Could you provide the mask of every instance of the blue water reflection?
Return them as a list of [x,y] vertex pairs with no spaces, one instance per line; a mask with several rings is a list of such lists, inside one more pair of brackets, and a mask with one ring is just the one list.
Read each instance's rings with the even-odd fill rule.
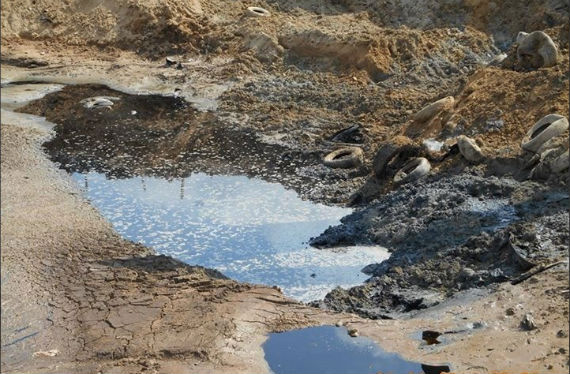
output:
[[287,190],[281,185],[243,176],[214,176],[198,173],[184,179],[170,180],[156,178],[107,179],[102,173],[73,174],[91,201],[124,237],[154,248],[159,253],[170,255],[191,264],[196,264],[220,270],[227,276],[240,281],[280,286],[286,295],[305,301],[319,299],[336,286],[347,287],[362,283],[367,277],[359,271],[367,264],[381,262],[389,255],[382,247],[354,247],[343,253],[315,249],[304,244],[310,238],[319,234],[329,226],[338,224],[341,217],[351,213],[350,209],[323,205],[301,200],[295,192]]
[[407,361],[397,354],[385,352],[370,339],[364,337],[350,338],[345,327],[322,326],[288,331],[289,332],[271,334],[263,346],[266,360],[274,374],[373,374],[377,373],[406,374],[438,374],[451,371],[447,365],[433,366]]

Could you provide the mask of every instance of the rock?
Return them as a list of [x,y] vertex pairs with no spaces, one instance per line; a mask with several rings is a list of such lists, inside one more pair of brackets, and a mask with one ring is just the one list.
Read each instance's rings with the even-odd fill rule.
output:
[[466,267],[462,269],[460,273],[460,277],[463,279],[469,279],[476,275],[476,273],[473,269]]
[[505,314],[508,316],[512,316],[516,313],[515,312],[514,308],[511,307],[506,309]]
[[276,38],[262,32],[259,33],[249,34],[244,38],[244,43],[247,48],[254,51],[256,57],[259,61],[264,62],[271,62],[283,55],[284,49],[279,43]]
[[569,152],[567,149],[566,152],[565,152],[550,162],[549,165],[552,171],[556,173],[559,173],[569,168],[570,163],[569,160]]
[[166,57],[165,65],[168,66],[172,66],[176,64],[177,62],[176,60],[170,57]]
[[342,321],[337,321],[335,324],[336,327],[340,327],[344,326],[344,322]]
[[483,328],[488,326],[488,324],[486,322],[482,321],[478,321],[473,323],[472,324],[472,329],[478,329]]
[[524,317],[520,324],[521,329],[526,330],[524,331],[529,331],[533,330],[537,328],[537,326],[533,317],[531,314],[527,313]]
[[568,333],[567,332],[563,330],[559,330],[556,335],[559,338],[566,338],[568,337]]
[[443,98],[432,103],[426,106],[419,111],[414,117],[414,121],[419,122],[426,122],[431,119],[440,112],[447,109],[451,109],[455,102],[454,98],[451,96]]
[[58,355],[59,353],[60,352],[56,349],[51,349],[53,350],[45,351],[40,351],[34,352],[32,356],[35,357],[54,357]]
[[442,343],[436,339],[440,336],[441,336],[441,333],[431,330],[424,330],[426,331],[422,331],[422,339],[429,345],[439,344]]
[[382,268],[381,264],[375,263],[371,264],[370,264],[361,269],[361,272],[368,275],[373,275],[379,270]]
[[480,148],[474,140],[464,135],[460,135],[457,139],[457,143],[460,151],[464,158],[471,162],[478,162],[482,160],[484,156]]
[[427,150],[433,152],[437,152],[441,151],[443,146],[445,144],[434,139],[426,139],[422,142],[422,146]]
[[354,337],[358,337],[359,335],[358,330],[356,329],[350,329],[348,332],[349,336]]

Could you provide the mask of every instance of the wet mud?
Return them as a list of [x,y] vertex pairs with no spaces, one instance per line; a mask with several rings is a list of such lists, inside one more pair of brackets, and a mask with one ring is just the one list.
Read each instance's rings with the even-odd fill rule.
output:
[[[57,123],[56,136],[44,145],[51,159],[68,172],[86,173],[92,170],[114,178],[126,178],[136,176],[153,176],[167,178],[184,178],[195,172],[204,172],[210,174],[243,175],[260,178],[270,182],[277,182],[295,190],[304,197],[316,195],[314,190],[315,184],[325,187],[340,180],[350,180],[354,177],[366,174],[365,169],[331,172],[322,166],[321,160],[323,152],[317,149],[309,150],[263,141],[263,133],[236,125],[222,116],[207,112],[200,112],[182,98],[154,95],[130,95],[96,85],[69,86],[19,110],[23,112],[45,117],[48,121]],[[85,108],[80,101],[97,96],[107,96],[120,98],[111,107],[97,108]],[[339,199],[332,193],[316,200],[330,203]]]
[[[434,306],[460,290],[482,287],[490,287],[494,284],[514,279],[534,265],[567,259],[569,198],[567,190],[529,181],[520,182],[510,178],[484,177],[468,173],[462,175],[429,178],[419,183],[405,186],[382,197],[365,208],[342,219],[342,224],[327,230],[320,236],[312,240],[310,244],[321,247],[333,247],[337,245],[348,245],[382,243],[394,253],[389,259],[379,264],[371,264],[362,270],[372,276],[364,285],[347,290],[337,289],[327,295],[318,305],[340,311],[348,311],[372,318],[390,318],[402,313]],[[521,242],[520,250],[514,251],[512,244]]]
[[[349,289],[336,288],[321,301],[314,301],[311,305],[333,310],[356,313],[368,318],[390,318],[436,305],[460,290],[488,286],[513,279],[533,266],[565,258],[568,239],[568,195],[559,179],[545,184],[524,179],[524,173],[515,174],[521,164],[511,164],[512,176],[497,173],[489,164],[471,166],[461,162],[461,155],[452,148],[442,160],[448,170],[402,186],[389,183],[377,189],[386,193],[365,207],[342,219],[342,224],[328,229],[321,235],[311,239],[310,244],[319,248],[361,245],[385,245],[393,254],[389,260],[364,267],[363,271],[370,276],[364,285]],[[373,177],[364,178],[370,171],[364,166],[354,170],[322,173],[322,153],[315,148],[311,151],[292,143],[287,144],[263,141],[267,134],[263,129],[245,129],[239,126],[228,126],[219,113],[199,112],[179,97],[128,95],[102,86],[79,85],[67,87],[21,109],[57,123],[55,137],[44,145],[50,157],[68,172],[81,173],[96,171],[112,178],[126,178],[136,176],[157,176],[169,179],[183,178],[195,173],[246,175],[280,183],[299,192],[304,198],[303,191],[311,190],[315,194],[315,185],[305,175],[319,176],[319,184],[332,186],[330,195],[321,188],[319,202],[338,203],[337,194],[348,196],[352,190],[334,183],[340,179],[363,183],[384,183]],[[85,108],[81,100],[100,96],[119,97],[111,107]],[[409,152],[402,152],[400,158],[390,164],[392,173],[410,157],[424,153],[425,149],[410,147]],[[342,138],[337,130],[331,137]],[[351,140],[363,141],[359,136]]]

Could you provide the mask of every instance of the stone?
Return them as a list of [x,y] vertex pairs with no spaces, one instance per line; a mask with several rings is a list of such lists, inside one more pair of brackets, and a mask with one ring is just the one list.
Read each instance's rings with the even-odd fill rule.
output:
[[356,329],[350,329],[348,332],[349,336],[354,337],[358,337],[359,335],[358,330]]
[[460,135],[457,139],[457,143],[460,151],[464,158],[471,162],[478,162],[482,160],[484,156],[480,148],[474,140],[464,135]]
[[527,313],[524,317],[520,324],[521,329],[526,330],[524,331],[529,331],[533,330],[537,328],[537,326],[533,317],[531,314]]

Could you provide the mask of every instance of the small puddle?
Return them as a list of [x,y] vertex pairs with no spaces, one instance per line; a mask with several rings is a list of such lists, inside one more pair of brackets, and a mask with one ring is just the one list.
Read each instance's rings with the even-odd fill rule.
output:
[[482,229],[490,231],[495,231],[505,227],[518,219],[515,207],[512,204],[508,199],[480,200],[481,199],[471,197],[466,201],[465,206],[466,210],[481,217],[481,221]]
[[319,234],[331,225],[337,225],[341,217],[351,213],[351,209],[325,206],[300,199],[294,191],[286,190],[282,185],[242,176],[210,176],[203,173],[194,174],[187,178],[172,180],[157,178],[108,179],[105,175],[93,172],[86,174],[73,173],[73,178],[82,186],[88,198],[125,238],[153,248],[159,253],[169,255],[188,263],[213,268],[238,281],[279,286],[286,295],[305,302],[323,298],[335,286],[348,287],[360,284],[368,278],[360,270],[368,264],[381,262],[390,256],[383,247],[353,247],[331,250],[319,250],[305,245],[308,239]]
[[288,332],[270,334],[268,339],[263,346],[266,360],[274,373],[279,374],[317,373],[322,374],[348,374],[352,373],[367,374],[383,373],[402,374],[438,374],[450,372],[450,368],[446,365],[434,366],[417,363],[405,360],[399,354],[386,352],[370,339],[365,337],[350,338],[345,327],[321,326],[288,331]]
[[14,112],[14,110],[24,106],[31,101],[39,99],[50,93],[60,91],[64,86],[57,84],[29,84],[3,83],[0,92],[1,110],[0,115],[2,119],[2,123],[9,124],[17,124],[21,126],[39,129],[40,130],[51,130],[55,125],[44,118],[39,116],[23,113]]

